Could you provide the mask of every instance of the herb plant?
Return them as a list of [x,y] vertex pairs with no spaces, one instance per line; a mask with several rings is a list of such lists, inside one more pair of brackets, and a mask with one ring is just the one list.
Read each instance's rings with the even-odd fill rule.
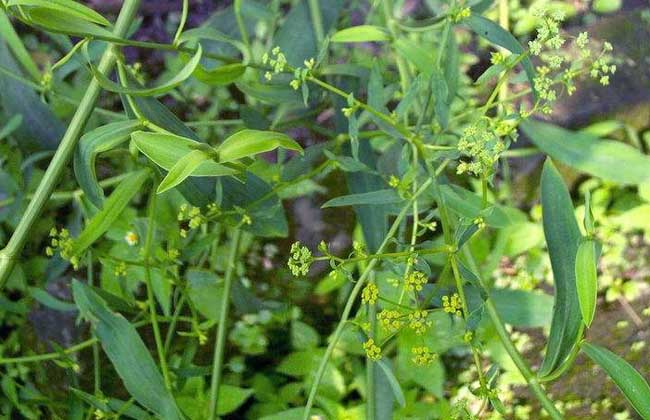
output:
[[[546,417],[565,418],[546,385],[563,377],[581,352],[606,371],[641,418],[650,419],[650,385],[625,359],[585,338],[597,312],[599,258],[611,252],[601,244],[602,205],[587,188],[581,211],[576,210],[558,164],[615,184],[635,186],[650,183],[650,159],[634,146],[560,128],[545,120],[560,97],[573,94],[590,80],[605,86],[616,76],[617,62],[611,43],[561,30],[565,15],[559,8],[532,10],[536,28],[511,35],[508,1],[433,1],[435,13],[427,18],[402,17],[393,0],[373,0],[362,22],[353,23],[349,13],[358,3],[335,0],[268,1],[239,0],[202,26],[187,28],[191,2],[184,0],[168,44],[130,39],[139,26],[140,0],[125,0],[115,20],[73,0],[1,0],[2,76],[27,93],[6,97],[1,104],[10,115],[2,130],[2,178],[8,192],[0,258],[0,292],[18,291],[49,309],[74,314],[84,327],[79,341],[66,347],[52,343],[49,352],[35,352],[13,335],[0,344],[4,414],[18,413],[27,418],[160,418],[164,419],[267,418],[481,418],[512,415],[516,403],[503,401],[500,375],[510,364]],[[552,273],[554,294],[550,326],[525,310],[551,312],[544,295],[503,287],[493,275],[506,245],[521,228],[543,233]],[[281,240],[296,226],[285,204],[292,199],[327,195],[322,207],[344,226],[354,210],[356,227],[350,250],[324,240],[319,245]],[[520,132],[546,157],[540,180],[541,219],[531,220],[508,199],[509,158],[520,152]],[[471,366],[462,379],[470,397],[446,401],[445,390],[426,385],[444,368],[441,359],[455,352],[465,355]],[[542,363],[534,367],[514,341],[512,327],[549,327]],[[18,24],[57,43],[60,59],[39,68],[13,27]],[[161,75],[127,59],[127,48],[166,55]],[[53,363],[65,372],[68,396],[43,387],[42,368]],[[466,58],[469,47],[489,55],[489,63],[475,80],[468,78]],[[316,298],[335,294],[325,301],[335,326],[321,325],[308,308]],[[63,275],[73,300],[49,295],[43,285]],[[292,343],[270,342],[266,333],[289,326]],[[357,395],[346,395],[341,365],[351,372]],[[69,93],[69,85],[82,85],[80,97]],[[25,312],[16,312],[15,324],[24,325]],[[52,109],[68,119],[64,129]],[[51,156],[44,173],[37,162]],[[296,351],[281,360],[288,344]],[[419,389],[435,394],[435,405]],[[278,372],[298,380],[278,379]],[[540,245],[523,245],[522,253]],[[314,291],[314,276],[323,276]],[[36,145],[20,142],[29,136]]]

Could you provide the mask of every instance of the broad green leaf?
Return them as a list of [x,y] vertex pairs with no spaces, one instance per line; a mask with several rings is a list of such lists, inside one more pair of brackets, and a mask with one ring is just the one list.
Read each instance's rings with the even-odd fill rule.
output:
[[549,375],[565,361],[580,338],[582,320],[576,287],[575,268],[576,254],[581,236],[575,216],[571,198],[560,174],[549,158],[544,165],[541,182],[541,193],[543,225],[554,278],[555,298],[552,321],[544,359],[538,374],[542,377]]
[[605,370],[610,377],[616,384],[627,399],[639,415],[645,420],[650,420],[650,386],[637,370],[623,359],[605,348],[585,342],[581,345],[583,352],[603,369]]
[[96,214],[92,218],[87,224],[79,236],[74,240],[72,255],[79,255],[108,230],[111,226],[119,217],[130,201],[140,190],[145,181],[150,177],[151,172],[148,168],[134,173],[117,186],[111,195],[105,201],[102,209]]
[[374,191],[347,195],[334,198],[324,203],[321,207],[323,208],[349,206],[368,205],[374,205],[395,204],[403,202],[403,200],[394,189],[385,189]]
[[157,189],[157,193],[162,193],[174,187],[179,184],[189,176],[204,162],[212,158],[208,154],[201,150],[194,150],[187,154],[177,161],[159,185]]
[[639,184],[650,180],[650,158],[629,145],[620,142],[600,139],[596,136],[581,132],[573,132],[554,125],[532,120],[528,120],[521,124],[523,131],[539,149],[554,159],[583,172],[599,177],[605,180],[623,184]]
[[98,183],[95,168],[95,161],[98,154],[111,150],[129,139],[131,133],[141,127],[140,121],[133,120],[111,123],[93,130],[83,135],[80,140],[75,152],[74,161],[74,170],[75,176],[80,187],[86,196],[96,207],[101,208],[104,198],[104,192]]
[[575,267],[576,285],[582,318],[586,326],[589,327],[593,320],[596,306],[597,290],[597,259],[595,241],[588,239],[581,241],[577,251]]
[[121,379],[126,389],[135,399],[138,403],[155,413],[161,418],[167,420],[174,420],[182,418],[173,397],[164,385],[162,376],[159,371],[147,348],[133,326],[121,315],[110,310],[103,299],[89,288],[75,279],[73,285],[74,300],[80,311],[82,316],[91,322],[94,332],[100,341],[101,345]]
[[173,77],[168,80],[162,82],[157,86],[149,88],[135,88],[122,86],[114,82],[100,72],[89,62],[89,65],[94,77],[103,89],[112,92],[134,96],[156,96],[164,94],[172,90],[181,84],[191,76],[197,68],[201,59],[202,53],[200,44],[195,54],[185,65],[182,69],[177,72]]
[[225,140],[216,148],[220,162],[230,162],[247,157],[251,157],[257,154],[266,152],[281,148],[297,151],[303,153],[302,147],[292,139],[284,134],[275,132],[244,129],[232,135]]
[[245,72],[247,67],[241,63],[233,63],[214,68],[215,69],[206,69],[201,66],[197,67],[193,75],[200,81],[209,85],[220,86],[229,84],[240,78]]
[[244,403],[253,393],[253,389],[245,389],[230,385],[224,384],[220,386],[217,410],[217,414],[221,416],[226,415],[234,411]]
[[[525,54],[524,49],[514,36],[504,29],[497,23],[493,21],[476,14],[473,14],[464,21],[476,34],[490,42],[505,48],[515,54]],[[525,57],[520,61],[525,71],[531,87],[534,92],[534,85],[535,71],[532,63],[529,57]]]
[[8,7],[17,6],[39,7],[40,8],[51,10],[53,15],[54,14],[61,12],[69,14],[93,23],[105,26],[109,26],[110,22],[101,15],[92,9],[78,2],[70,0],[8,0],[6,4]]
[[110,41],[117,41],[121,42],[125,40],[116,37],[110,30],[82,18],[70,11],[56,11],[54,14],[50,8],[40,7],[33,7],[26,11],[29,22],[48,31],[86,38],[87,37],[100,39]]
[[422,73],[429,78],[435,67],[435,58],[431,50],[426,48],[425,46],[407,38],[399,38],[393,44],[398,54],[399,54],[413,64],[421,74]]
[[[150,159],[159,166],[168,171],[172,169],[181,158],[187,155],[191,152],[200,149],[206,145],[194,140],[172,134],[167,134],[137,131],[131,134],[131,136],[137,148]],[[212,160],[205,160],[193,171],[192,176],[198,177],[213,176],[234,175],[237,171],[217,163]]]
[[340,43],[374,42],[372,41],[381,42],[390,40],[390,35],[384,28],[371,25],[360,25],[340,30],[331,37],[331,42]]

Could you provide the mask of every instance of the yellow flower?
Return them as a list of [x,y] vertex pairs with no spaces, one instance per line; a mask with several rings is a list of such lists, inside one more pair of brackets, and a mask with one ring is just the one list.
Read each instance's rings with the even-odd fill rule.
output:
[[374,361],[381,359],[381,348],[375,344],[374,340],[370,337],[365,343],[364,341],[363,347],[365,351],[368,358]]
[[462,304],[459,295],[455,292],[451,297],[447,296],[443,296],[442,300],[443,306],[443,310],[447,313],[455,314],[458,316],[462,315],[461,309],[462,311]]
[[417,271],[412,271],[408,276],[406,280],[406,289],[410,291],[420,291],[423,289],[423,285],[427,283],[428,279],[424,273]]
[[378,287],[374,283],[370,283],[362,290],[362,303],[367,304],[371,304],[371,305],[375,304],[378,298],[379,292]]
[[411,351],[413,355],[412,361],[417,365],[421,366],[425,366],[430,364],[437,359],[438,355],[430,350],[427,346],[421,346],[419,347],[412,347]]

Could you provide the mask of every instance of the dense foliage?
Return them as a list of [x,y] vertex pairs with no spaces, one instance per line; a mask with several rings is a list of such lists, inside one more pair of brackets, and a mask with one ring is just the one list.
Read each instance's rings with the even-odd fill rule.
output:
[[[554,123],[558,108],[584,90],[607,88],[629,62],[617,55],[617,45],[580,27],[574,3],[441,0],[422,1],[236,0],[199,22],[191,16],[201,2],[179,1],[178,12],[155,16],[164,38],[152,40],[146,35],[149,1],[125,0],[116,14],[71,0],[0,0],[0,244],[0,414],[8,418],[259,419],[435,419],[639,416],[650,420],[650,385],[626,359],[637,359],[646,342],[634,340],[627,355],[607,350],[608,343],[591,339],[601,306],[620,303],[640,331],[645,321],[630,303],[647,288],[650,199],[650,139],[620,120],[600,118],[582,130],[569,130]],[[607,374],[625,398],[613,404],[608,395],[575,405],[548,389],[565,379],[585,356]],[[592,8],[602,14],[618,9],[617,2],[599,1]]]

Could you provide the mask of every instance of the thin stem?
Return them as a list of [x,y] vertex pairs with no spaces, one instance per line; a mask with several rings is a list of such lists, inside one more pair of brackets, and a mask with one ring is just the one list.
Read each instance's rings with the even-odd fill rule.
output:
[[[357,297],[364,285],[368,277],[380,259],[372,259],[362,273],[350,294],[345,305],[338,324],[331,338],[327,348],[325,354],[322,358],[312,384],[303,416],[303,420],[308,420],[321,381],[327,366],[335,347],[343,332],[346,323],[349,317]],[[402,209],[391,226],[377,252],[381,254],[390,242],[411,207],[411,200],[416,200],[418,196],[426,190],[431,184],[431,178],[424,182],[417,192]]]
[[[392,0],[382,0],[383,11],[385,20],[387,27],[393,38],[398,38],[398,31],[393,14],[394,6]],[[409,84],[409,72],[406,63],[400,54],[396,54],[395,58],[400,79],[400,86],[403,94],[406,94]]]
[[189,1],[187,0],[183,0],[181,16],[178,27],[173,40],[173,45],[178,45],[180,37],[184,29],[188,17]]
[[241,11],[241,7],[243,0],[235,0],[234,5],[235,16],[242,40],[246,48],[248,54],[251,55],[250,48],[250,42],[248,33]]
[[[367,420],[375,420],[377,411],[376,390],[376,375],[375,362],[369,358],[366,358],[366,414]],[[376,339],[377,325],[376,313],[377,309],[376,305],[372,304],[368,305],[367,312],[368,322],[370,323],[369,338]],[[374,274],[372,272],[368,283],[375,283]]]
[[[504,30],[509,31],[509,0],[499,0],[499,24]],[[501,87],[499,91],[499,101],[503,103],[506,99],[508,95],[508,86],[505,82]],[[500,49],[503,54],[508,54],[508,50],[502,47]]]
[[[62,139],[60,144],[37,189],[33,199],[29,204],[9,241],[6,246],[0,253],[0,291],[3,289],[27,240],[33,225],[39,218],[43,208],[49,199],[63,171],[67,166],[87,121],[91,114],[100,92],[100,86],[94,78],[89,84],[83,97]],[[140,0],[125,0],[115,25],[114,32],[115,36],[121,37],[125,36],[135,16]],[[116,59],[116,46],[110,44],[102,56],[98,66],[98,71],[106,76],[114,66]]]
[[310,15],[318,48],[320,47],[324,40],[324,32],[323,25],[319,0],[309,0],[308,3],[309,3]]
[[156,183],[153,184],[148,207],[146,239],[144,246],[144,270],[148,304],[149,308],[151,322],[159,360],[166,388],[171,390],[171,382],[158,321],[156,307],[156,303],[153,291],[153,286],[151,276],[151,268],[150,264],[151,260],[155,228],[155,220],[157,196],[156,191],[157,187]]
[[234,232],[231,241],[229,255],[224,280],[224,287],[219,318],[214,351],[210,392],[209,419],[214,420],[217,418],[217,406],[221,381],[228,315],[232,285],[234,275],[241,232],[239,226]]
[[[99,395],[99,392],[101,388],[101,378],[100,359],[99,346],[98,341],[92,344],[93,361],[94,383],[94,391],[95,395]],[[94,286],[94,277],[93,258],[92,251],[89,250],[87,258],[88,262],[87,267],[87,278],[89,286]],[[94,331],[92,333],[94,339],[96,337]]]

